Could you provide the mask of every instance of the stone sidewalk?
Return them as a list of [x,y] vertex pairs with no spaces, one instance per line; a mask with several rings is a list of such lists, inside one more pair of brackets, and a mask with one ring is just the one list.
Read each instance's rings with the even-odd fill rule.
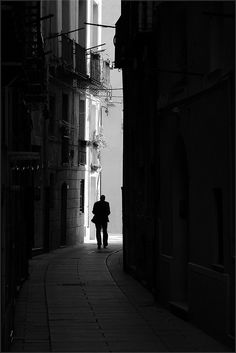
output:
[[122,272],[122,245],[116,241],[112,241],[107,249],[97,250],[95,244],[91,243],[78,246],[58,249],[50,253],[37,256],[31,260],[30,269],[30,279],[25,282],[17,300],[14,339],[11,351],[16,352],[155,352],[228,352],[232,350],[218,342],[190,324],[178,318],[153,301],[152,295],[132,277]]

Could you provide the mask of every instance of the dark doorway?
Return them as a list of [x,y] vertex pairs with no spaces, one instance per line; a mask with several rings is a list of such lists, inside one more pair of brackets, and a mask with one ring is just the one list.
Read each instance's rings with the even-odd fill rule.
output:
[[66,237],[67,219],[67,184],[65,183],[63,183],[61,189],[61,245],[66,245]]
[[188,173],[186,153],[184,143],[180,137],[175,145],[172,175],[172,222],[173,228],[172,232],[173,236],[173,266],[172,289],[172,297],[174,301],[181,303],[187,303],[188,291],[188,259],[189,255],[188,250]]
[[47,252],[51,251],[50,250],[50,187],[45,187],[45,196],[44,203],[45,201],[44,216],[44,250]]

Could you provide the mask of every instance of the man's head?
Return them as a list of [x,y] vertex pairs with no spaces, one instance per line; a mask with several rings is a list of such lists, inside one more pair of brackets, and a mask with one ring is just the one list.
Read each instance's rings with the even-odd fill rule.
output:
[[105,195],[101,195],[100,198],[101,201],[105,201]]

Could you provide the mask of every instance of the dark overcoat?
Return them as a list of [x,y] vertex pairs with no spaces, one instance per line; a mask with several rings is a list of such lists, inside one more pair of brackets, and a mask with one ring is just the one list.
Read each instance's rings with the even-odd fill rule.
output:
[[95,202],[94,206],[93,207],[93,211],[92,211],[94,215],[93,220],[94,223],[98,223],[103,224],[101,223],[109,222],[109,220],[108,216],[110,213],[110,207],[108,202],[106,201],[100,201],[102,200]]

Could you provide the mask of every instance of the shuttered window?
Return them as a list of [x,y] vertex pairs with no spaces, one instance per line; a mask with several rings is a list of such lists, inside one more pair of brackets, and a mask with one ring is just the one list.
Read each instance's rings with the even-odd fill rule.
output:
[[84,212],[84,179],[80,180],[80,210],[83,214]]

